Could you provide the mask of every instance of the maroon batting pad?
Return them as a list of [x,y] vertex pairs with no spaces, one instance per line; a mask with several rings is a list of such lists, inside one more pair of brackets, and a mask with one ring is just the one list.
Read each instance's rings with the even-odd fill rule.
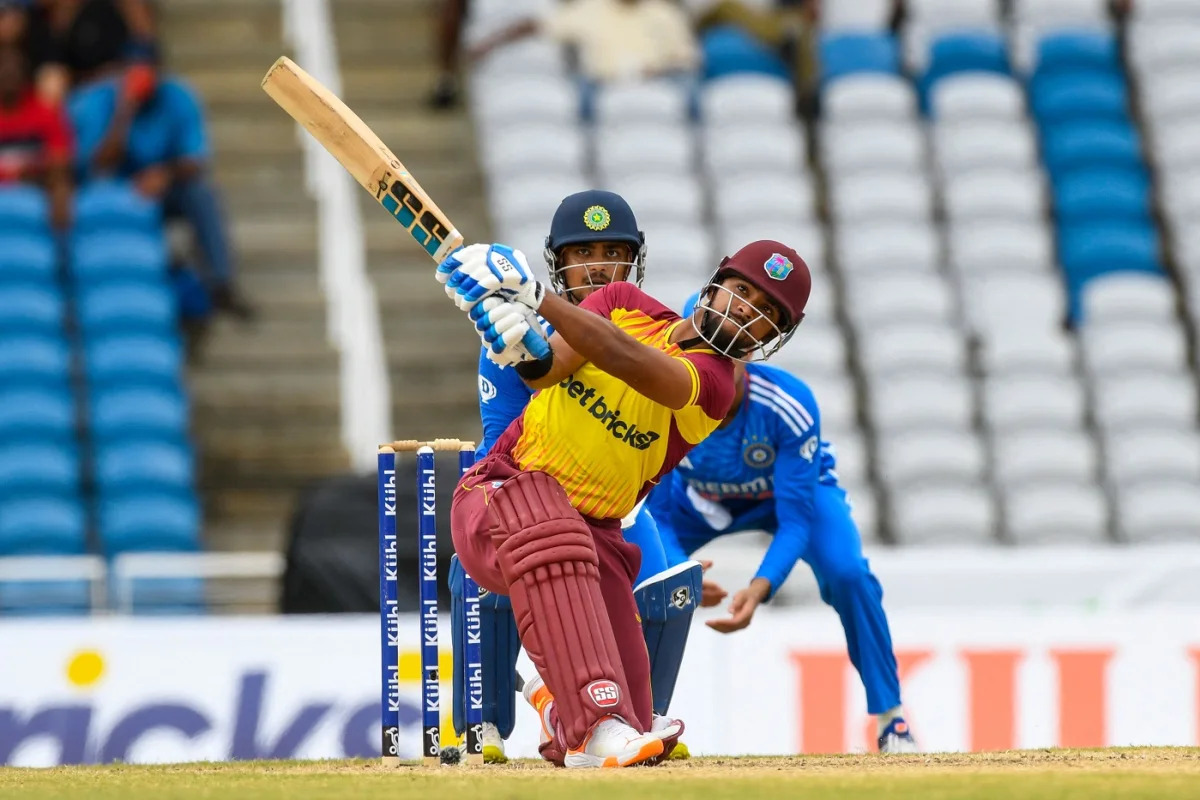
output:
[[601,588],[598,557],[590,528],[572,506],[560,485],[543,472],[523,472],[508,480],[493,493],[489,507],[499,524],[493,539],[501,572],[509,588],[509,593],[523,645],[554,696],[558,717],[568,746],[577,749],[589,729],[600,717],[614,713],[636,726],[639,722],[632,700]]

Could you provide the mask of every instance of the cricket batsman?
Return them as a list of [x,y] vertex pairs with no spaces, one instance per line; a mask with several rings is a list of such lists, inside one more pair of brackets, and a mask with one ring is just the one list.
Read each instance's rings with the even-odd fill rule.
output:
[[[772,598],[800,559],[813,569],[823,600],[834,608],[843,624],[850,658],[865,687],[869,713],[877,716],[880,752],[917,752],[917,745],[904,719],[898,674],[879,582],[870,570],[845,491],[839,486],[833,447],[821,438],[819,407],[806,383],[785,371],[764,364],[737,364],[734,401],[719,428],[692,451],[651,493],[648,502],[670,562],[683,562],[696,550],[719,536],[750,530],[766,530],[774,537],[750,585],[734,593],[727,618],[707,621],[709,627],[726,634],[748,627],[758,606]],[[717,604],[726,594],[721,588],[705,583],[705,605]],[[685,307],[685,315],[695,303],[694,296]]]
[[[536,394],[488,452],[457,484],[451,510],[452,536],[463,567],[485,590],[509,596],[521,641],[539,673],[525,684],[525,695],[540,713],[543,757],[568,767],[622,767],[658,760],[683,731],[682,721],[653,717],[649,662],[633,592],[642,552],[622,536],[620,522],[670,469],[723,420],[734,398],[733,359],[769,355],[786,343],[802,319],[812,283],[806,264],[790,247],[767,240],[752,243],[722,261],[703,291],[705,312],[685,320],[629,282],[614,282],[593,292],[578,306],[550,292],[532,275],[523,254],[503,245],[475,244],[457,251],[439,265],[437,275],[474,323],[493,361],[513,366]],[[533,350],[522,341],[532,332],[543,333],[538,314],[554,329],[547,352]]]
[[[543,254],[549,269],[550,285],[558,295],[577,305],[598,289],[613,282],[629,281],[640,288],[645,270],[645,238],[627,201],[613,192],[589,190],[566,196],[554,214]],[[621,522],[626,540],[640,547],[642,557],[634,591],[650,661],[654,714],[665,716],[675,687],[692,618],[700,597],[702,570],[699,563],[687,560],[667,570],[666,556],[649,513],[640,503],[635,512]],[[515,667],[521,646],[509,597],[489,592],[480,597],[480,638],[482,647],[484,760],[491,764],[505,762],[504,742],[515,726]],[[506,368],[492,360],[485,349],[480,355],[478,392],[483,434],[476,456],[481,460],[512,421],[520,415],[534,393],[513,368]],[[455,555],[451,561],[450,577],[453,660],[453,714],[455,730],[461,737],[466,727],[466,630],[463,570]],[[675,758],[687,757],[686,747],[679,743],[671,754]]]

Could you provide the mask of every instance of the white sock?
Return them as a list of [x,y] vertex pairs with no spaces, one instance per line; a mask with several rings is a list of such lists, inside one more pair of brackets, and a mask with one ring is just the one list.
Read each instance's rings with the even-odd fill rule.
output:
[[899,705],[877,716],[878,735],[882,735],[885,730],[891,722],[895,719],[904,717],[903,707]]

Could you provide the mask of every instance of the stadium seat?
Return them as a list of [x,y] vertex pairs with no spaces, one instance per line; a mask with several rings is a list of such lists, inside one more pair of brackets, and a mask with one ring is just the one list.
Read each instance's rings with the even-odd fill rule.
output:
[[996,120],[1020,120],[1025,114],[1025,99],[1020,84],[1011,77],[995,73],[966,72],[948,76],[938,81],[931,90],[929,104],[931,115],[940,122]]
[[697,148],[689,126],[644,123],[598,128],[593,133],[595,161],[598,174],[605,180],[642,171],[673,175],[693,172],[697,163]]
[[930,46],[928,67],[921,79],[922,92],[926,97],[938,81],[951,74],[967,72],[989,72],[1006,73],[1010,71],[1004,38],[997,32],[983,31],[957,31],[944,33],[933,40]]
[[59,617],[92,614],[93,599],[91,582],[85,580],[48,580],[26,581],[0,581],[0,617]]
[[1200,17],[1192,0],[1140,0],[1132,4],[1130,10],[1130,17],[1135,23],[1154,22],[1162,22],[1168,24],[1175,24],[1191,21],[1200,21]]
[[89,405],[91,434],[100,441],[118,438],[151,437],[168,439],[185,437],[188,430],[189,408],[183,392],[178,387],[132,387],[118,385],[108,389],[94,389]]
[[968,315],[974,328],[981,331],[998,331],[1018,325],[1025,330],[1047,331],[1057,329],[1063,320],[1066,307],[1061,280],[1052,274],[1038,273],[1007,273],[998,271],[994,274],[979,277],[966,287]]
[[706,125],[710,127],[733,125],[748,127],[752,124],[771,125],[795,120],[795,94],[789,82],[776,77],[760,74],[745,73],[728,75],[717,79],[706,81],[700,88],[699,100],[702,116]]
[[881,33],[848,32],[844,33],[827,33],[822,35],[819,42],[819,60],[822,72],[822,81],[827,84],[843,76],[864,72],[899,73],[899,49],[894,37]]
[[173,385],[178,381],[182,366],[182,349],[178,339],[157,335],[115,335],[94,338],[85,347],[85,370],[89,381],[95,384],[111,384],[122,382]]
[[1036,170],[1019,171],[1006,169],[972,171],[947,177],[943,190],[944,207],[950,222],[955,225],[973,225],[988,221],[1023,221],[1034,222],[1042,220],[1046,213],[1046,201],[1042,175]]
[[11,386],[6,386],[0,393],[0,442],[11,442],[24,440],[43,441],[68,441],[73,437],[76,427],[76,415],[73,397],[64,387],[59,389]]
[[949,262],[959,272],[970,277],[983,276],[995,272],[1045,272],[1054,266],[1054,246],[1047,228],[1041,221],[992,221],[963,226],[952,226],[949,232]]
[[1130,542],[1167,541],[1195,541],[1196,533],[1200,528],[1200,503],[1195,502],[1200,493],[1200,483],[1185,481],[1139,483],[1115,486],[1118,527],[1123,539]]
[[1182,329],[1171,319],[1112,322],[1101,324],[1089,323],[1081,326],[1081,349],[1087,369],[1094,374],[1126,372],[1147,369],[1169,372],[1186,370],[1186,344]]
[[823,29],[829,31],[851,30],[856,31],[882,31],[888,27],[893,11],[893,4],[891,0],[856,0],[852,3],[836,2],[826,4],[821,10],[821,24]]
[[890,488],[903,492],[914,486],[963,481],[978,482],[983,480],[986,458],[980,438],[968,430],[945,428],[938,430],[919,430],[895,432],[880,437],[877,447],[878,458],[877,465],[881,478]]
[[98,283],[104,281],[133,280],[162,281],[167,275],[167,257],[165,237],[129,232],[98,232],[88,235],[74,237],[72,246],[71,269],[73,277],[81,283]]
[[1043,139],[1044,158],[1048,170],[1057,177],[1071,170],[1082,168],[1104,168],[1138,170],[1142,169],[1141,147],[1138,135],[1127,120],[1104,122],[1079,122],[1048,127],[1045,131]]
[[193,490],[195,480],[192,450],[182,441],[115,440],[100,444],[95,453],[96,484],[103,494],[111,495],[148,490],[185,493]]
[[614,83],[599,88],[594,101],[594,119],[598,125],[620,125],[648,121],[681,124],[689,118],[691,102],[687,92],[680,83],[668,80],[646,80]]
[[86,522],[83,508],[75,497],[43,494],[6,498],[0,502],[0,555],[63,555],[84,553],[86,549]]
[[107,231],[124,231],[156,235],[162,224],[162,213],[160,205],[145,198],[129,183],[123,181],[105,180],[95,180],[81,186],[76,196],[74,214],[74,235],[82,235]]
[[915,118],[917,109],[915,93],[910,83],[901,76],[879,73],[863,73],[848,75],[831,84],[822,95],[822,116],[829,123],[843,123],[857,121],[906,120]]
[[1038,163],[1037,147],[1028,125],[1022,122],[1005,122],[993,120],[940,123],[934,130],[934,158],[942,174],[948,176],[976,169],[1008,169],[1027,171],[1035,168]]
[[1037,41],[1036,49],[1035,76],[1041,76],[1058,73],[1091,71],[1100,72],[1117,72],[1120,68],[1116,38],[1112,35],[1090,31],[1064,31],[1045,35]]
[[1200,117],[1200,84],[1196,80],[1197,69],[1170,73],[1149,75],[1140,87],[1140,104],[1150,126],[1166,126],[1186,119]]
[[44,191],[32,185],[13,183],[7,183],[0,187],[0,237],[15,233],[34,236],[50,237],[50,212],[48,199]]
[[896,540],[903,544],[920,545],[938,545],[985,544],[993,542],[996,530],[996,513],[992,500],[984,487],[977,484],[962,483],[933,485],[925,487],[910,487],[891,493],[892,527]]
[[580,97],[577,85],[561,74],[540,74],[536,72],[492,79],[480,76],[473,82],[472,107],[477,121],[485,121],[489,130],[501,129],[508,124],[553,123],[560,125],[577,124],[580,117]]
[[1094,413],[1097,424],[1105,430],[1150,426],[1192,429],[1196,426],[1197,412],[1196,386],[1192,378],[1183,374],[1157,371],[1096,376],[1093,382]]
[[[822,439],[835,458],[835,466],[840,484],[844,486],[861,486],[869,482],[867,472],[870,461],[865,442],[861,434],[854,430],[841,431],[834,429],[827,435],[823,428]],[[823,398],[817,397],[818,406],[823,406]]]
[[58,386],[64,386],[69,378],[71,357],[66,343],[60,336],[38,336],[26,335],[0,337],[0,386],[9,387],[22,383]]
[[1006,437],[1010,432],[1021,429],[1046,429],[1068,431],[1082,429],[1085,412],[1085,399],[1082,384],[1072,375],[1050,373],[1021,375],[1003,377],[991,376],[984,381],[982,388],[983,415],[987,424],[999,438]]
[[1106,273],[1127,271],[1160,274],[1163,270],[1159,257],[1159,243],[1155,230],[1148,225],[1120,225],[1109,223],[1103,224],[1074,225],[1061,228],[1059,236],[1060,258],[1072,290],[1071,318],[1076,320],[1079,315],[1078,292],[1087,281]]
[[1063,375],[1073,369],[1076,359],[1072,342],[1060,331],[1029,329],[1020,327],[1021,322],[1012,320],[1007,328],[995,328],[988,330],[979,347],[979,358],[985,374],[1010,376],[1024,374],[1046,374]]
[[803,326],[803,343],[786,346],[770,362],[806,378],[814,374],[831,375],[839,375],[845,372],[847,361],[847,349],[845,339],[840,329],[832,324],[819,324],[811,325],[806,313],[806,317]]
[[718,237],[718,256],[731,255],[747,243],[759,239],[771,239],[789,244],[799,253],[813,271],[823,270],[827,257],[827,245],[823,226],[809,220],[787,220],[776,218],[763,219],[747,219],[736,224],[720,226]]
[[67,498],[73,497],[79,491],[81,471],[80,456],[74,443],[62,442],[30,442],[0,446],[0,498],[12,499],[25,495],[55,495]]
[[[1195,42],[1200,40],[1200,19],[1193,18],[1131,25],[1128,30],[1127,59],[1132,68],[1149,74],[1178,67],[1185,67],[1200,63],[1200,56],[1195,49]],[[1142,5],[1140,1],[1134,7]]]
[[848,271],[843,273],[847,294],[852,300],[846,307],[847,314],[857,328],[868,330],[877,326],[903,322],[919,322],[950,323],[954,317],[956,302],[946,281],[934,272],[921,272],[902,270],[891,272],[881,270],[872,272],[860,272]]
[[1143,174],[1134,171],[1110,169],[1074,170],[1056,179],[1052,187],[1057,218],[1060,224],[1095,223],[1110,221],[1123,224],[1132,223],[1150,224],[1151,203],[1150,188]]
[[0,281],[12,281],[49,283],[57,280],[58,261],[53,240],[49,237],[13,231],[15,232],[0,232]]
[[533,175],[492,183],[488,194],[491,206],[501,227],[520,227],[527,224],[538,224],[544,228],[564,196],[590,188],[595,185],[581,173],[563,173],[552,175]]
[[200,511],[193,497],[176,494],[141,493],[100,500],[99,510],[99,530],[102,547],[109,556],[125,552],[170,551],[193,551],[199,548],[200,526]]
[[1127,485],[1141,481],[1180,480],[1200,481],[1200,439],[1195,430],[1164,428],[1135,429],[1110,429],[1104,439],[1107,456],[1106,470],[1109,480],[1115,485]]
[[1014,20],[1044,28],[1062,27],[1074,24],[1099,23],[1108,19],[1107,0],[1053,0],[1049,2],[1042,0],[1013,0],[1011,12]]
[[207,613],[206,582],[199,578],[138,578],[132,580],[128,588],[128,596],[130,600],[130,613],[139,616],[176,616],[202,614]]
[[[849,376],[844,372],[839,374],[815,372],[804,376],[805,381],[809,386],[820,405],[822,435],[827,438],[841,431],[858,431],[857,420],[858,407],[857,394]],[[792,346],[783,348],[779,355],[800,349]],[[781,360],[781,365],[788,362]]]
[[1001,430],[995,432],[993,443],[993,468],[996,481],[1001,487],[1011,487],[1022,484],[1050,482],[1073,483],[1094,483],[1097,476],[1098,459],[1093,439],[1080,427],[1066,427],[1061,429]]
[[889,170],[919,172],[925,169],[925,141],[922,132],[913,124],[895,121],[855,122],[843,124],[827,124],[821,127],[821,147],[825,169],[837,181],[845,176],[860,171],[869,172]]
[[1012,487],[1004,492],[1003,501],[1005,520],[1008,538],[1014,543],[1023,545],[1042,544],[1099,544],[1108,541],[1108,508],[1103,494],[1095,485],[1066,482],[1050,483],[1028,483]]
[[548,38],[531,37],[490,52],[474,66],[474,77],[480,82],[495,85],[505,81],[513,81],[548,75],[557,77],[566,76],[566,61],[562,46]]
[[881,172],[846,176],[830,186],[830,196],[833,218],[837,224],[858,225],[868,221],[872,222],[893,221],[924,222],[931,219],[933,211],[933,190],[926,175],[903,172]]
[[1200,118],[1189,118],[1172,125],[1162,127],[1154,131],[1154,141],[1153,158],[1162,167],[1177,170],[1200,167]]
[[647,240],[657,253],[662,253],[662,245],[649,235],[652,228],[665,223],[689,225],[699,230],[705,204],[704,191],[699,179],[691,172],[678,174],[665,181],[655,174],[636,172],[605,183],[605,187],[623,196],[634,210],[639,224],[647,234]]
[[801,221],[813,218],[815,211],[815,203],[813,187],[797,173],[781,173],[740,174],[721,181],[713,197],[715,217],[723,225],[734,225],[750,219],[773,219],[781,221]]
[[880,432],[898,431],[907,428],[946,428],[969,429],[973,415],[973,402],[967,381],[950,379],[943,374],[877,374],[870,380],[868,404],[871,419]]
[[551,173],[559,171],[581,172],[587,163],[587,141],[577,125],[548,122],[528,122],[499,128],[491,135],[480,140],[481,160],[492,180],[503,180],[515,175],[534,173]]
[[82,288],[78,295],[77,314],[84,334],[89,337],[122,333],[145,333],[168,335],[177,329],[177,312],[175,300],[166,285],[147,282],[108,283]]
[[39,334],[58,335],[62,333],[64,320],[64,301],[56,287],[43,283],[11,283],[0,282],[0,335],[25,334]]
[[[647,240],[647,260],[648,270],[668,272],[674,275],[690,275],[697,289],[711,274],[719,260],[715,258],[712,239],[706,228],[689,223],[667,223],[666,218],[649,215],[647,223],[643,225]],[[663,301],[675,307],[681,304],[683,298],[663,297]],[[632,206],[638,209],[639,223],[643,218],[643,205]],[[636,197],[636,193],[624,194],[627,199]]]
[[767,171],[794,172],[806,169],[805,139],[802,130],[792,123],[746,125],[733,123],[717,125],[710,123],[704,128],[702,155],[705,170],[715,181],[742,172],[763,172]]
[[731,25],[708,28],[701,34],[700,43],[702,54],[704,80],[714,80],[732,74],[751,73],[760,73],[786,79],[788,75],[788,67],[773,50],[745,30]]
[[1103,324],[1116,321],[1139,320],[1166,320],[1174,317],[1176,303],[1174,289],[1165,276],[1142,273],[1115,273],[1094,278],[1085,284],[1082,294],[1083,320],[1088,323]]
[[937,272],[942,260],[941,243],[931,225],[900,222],[880,223],[864,220],[858,224],[843,226],[838,230],[836,244],[839,262],[843,272],[888,272],[897,271],[922,272]]
[[1030,87],[1030,102],[1033,113],[1041,124],[1054,124],[1084,119],[1097,121],[1106,120],[1119,121],[1127,119],[1129,111],[1128,95],[1123,81],[1113,74],[1082,72],[1056,74],[1034,80]]
[[888,324],[881,322],[869,329],[858,331],[858,349],[860,362],[869,375],[906,372],[962,374],[966,366],[966,356],[962,335],[950,325],[928,321],[923,323],[918,322]]

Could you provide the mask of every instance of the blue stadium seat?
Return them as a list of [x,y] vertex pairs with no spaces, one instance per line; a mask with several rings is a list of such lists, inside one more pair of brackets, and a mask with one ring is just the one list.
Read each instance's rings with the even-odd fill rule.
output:
[[25,494],[57,495],[71,497],[78,493],[80,486],[80,459],[77,447],[73,442],[25,442],[0,446],[0,497],[11,498]]
[[43,617],[53,617],[87,615],[92,612],[92,599],[91,586],[87,580],[55,580],[51,581],[0,581],[0,616]]
[[58,279],[58,261],[54,240],[47,236],[15,232],[0,232],[0,281],[28,281],[48,283]]
[[23,184],[6,184],[0,188],[0,233],[16,232],[44,236],[50,236],[50,215],[48,198],[42,190],[34,186]]
[[200,525],[200,511],[194,496],[183,496],[177,493],[161,494],[147,493],[106,498],[101,501],[99,511],[99,531],[103,549],[109,556],[124,552],[167,551],[196,551],[199,547]]
[[69,440],[74,436],[76,428],[75,400],[68,389],[33,388],[9,387],[0,392],[0,442],[27,440]]
[[147,616],[167,615],[171,616],[201,614],[207,613],[206,582],[199,578],[140,578],[132,580],[129,591],[131,596],[133,614]]
[[887,34],[855,33],[823,34],[819,43],[819,53],[823,82],[827,83],[841,76],[863,72],[899,73],[900,68],[899,49],[894,37]]
[[93,339],[85,347],[85,371],[89,381],[94,384],[113,384],[119,382],[164,385],[176,385],[180,376],[182,360],[182,349],[178,340],[172,337],[138,334],[108,336]]
[[1077,71],[1117,72],[1120,68],[1117,44],[1114,36],[1093,31],[1061,31],[1041,38],[1037,44],[1037,52],[1034,70],[1035,75],[1048,75],[1054,73]]
[[1060,257],[1070,284],[1076,287],[1089,279],[1108,272],[1123,271],[1162,272],[1159,241],[1155,229],[1147,224],[1128,224],[1095,223],[1060,227],[1059,237]]
[[92,436],[100,440],[141,437],[170,438],[187,438],[189,409],[184,393],[178,387],[129,387],[119,386],[108,389],[98,389],[93,394],[90,405],[90,427]]
[[174,297],[166,284],[154,282],[108,283],[82,289],[78,296],[78,318],[85,335],[137,332],[156,333],[160,335],[173,333],[177,327],[177,311]]
[[1108,169],[1075,170],[1054,181],[1053,190],[1057,218],[1060,226],[1092,222],[1109,222],[1150,224],[1151,198],[1149,183],[1144,174],[1136,171]]
[[127,232],[99,232],[75,237],[72,244],[71,271],[75,279],[81,283],[96,283],[104,281],[137,280],[160,282],[166,279],[168,262],[165,239],[161,234],[156,235]]
[[759,40],[739,28],[731,26],[719,26],[708,29],[702,36],[700,44],[703,55],[704,78],[708,80],[735,73],[761,73],[773,75],[786,79],[790,78],[787,66],[777,54]]
[[150,490],[188,493],[193,491],[195,481],[193,453],[187,443],[179,439],[171,441],[131,441],[113,440],[99,445],[95,456],[97,485],[102,493],[110,495]]
[[1123,80],[1117,74],[1087,72],[1071,72],[1051,75],[1044,78],[1035,78],[1030,85],[1031,107],[1034,115],[1042,125],[1082,120],[1128,120],[1129,106],[1126,88]]
[[127,231],[157,235],[163,223],[160,205],[143,197],[127,181],[101,180],[85,184],[77,194],[74,221],[76,235],[85,235],[99,231]]
[[1044,159],[1048,170],[1053,176],[1059,176],[1069,171],[1082,168],[1095,168],[1122,169],[1145,172],[1138,133],[1126,122],[1082,122],[1052,127],[1045,132],[1043,144]]
[[921,81],[922,91],[926,94],[938,80],[948,75],[966,71],[1008,73],[1010,69],[1005,40],[998,34],[987,32],[961,32],[941,36],[934,40],[930,48],[929,66]]
[[43,495],[0,500],[0,555],[66,555],[81,554],[86,551],[86,520],[83,508],[77,498]]
[[35,333],[62,334],[65,314],[62,295],[53,284],[39,283],[25,283],[15,284],[0,283],[0,331],[11,333]]
[[0,336],[0,385],[7,388],[22,384],[45,384],[64,387],[70,376],[70,352],[66,343],[61,337],[24,335],[20,336]]

